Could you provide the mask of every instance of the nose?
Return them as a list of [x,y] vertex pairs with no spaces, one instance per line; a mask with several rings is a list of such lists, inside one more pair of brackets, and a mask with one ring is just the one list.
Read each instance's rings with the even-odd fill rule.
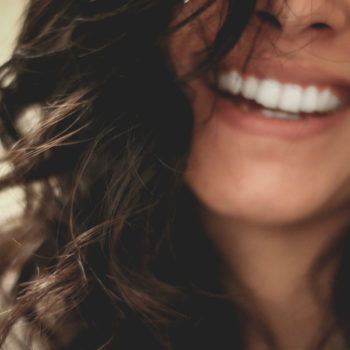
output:
[[350,28],[350,0],[273,0],[268,0],[268,4],[257,4],[257,9],[256,14],[262,21],[275,27],[282,31],[284,35],[293,36],[316,30],[332,32],[339,32]]

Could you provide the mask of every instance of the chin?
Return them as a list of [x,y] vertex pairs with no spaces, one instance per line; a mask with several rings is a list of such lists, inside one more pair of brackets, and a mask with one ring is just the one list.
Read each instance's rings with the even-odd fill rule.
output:
[[319,218],[325,212],[329,211],[329,208],[325,208],[324,203],[328,203],[327,198],[323,198],[325,194],[315,188],[293,187],[280,186],[272,181],[268,184],[261,185],[252,183],[250,186],[237,186],[223,181],[212,183],[201,178],[188,176],[186,182],[198,200],[200,207],[206,215],[213,215],[219,218],[234,220],[250,225],[278,227],[296,225],[310,221]]

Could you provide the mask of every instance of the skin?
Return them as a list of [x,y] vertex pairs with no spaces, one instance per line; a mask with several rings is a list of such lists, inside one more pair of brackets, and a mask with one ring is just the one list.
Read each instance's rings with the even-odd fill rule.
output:
[[[223,257],[222,281],[225,289],[233,301],[255,306],[247,309],[247,314],[262,319],[279,349],[308,349],[316,344],[331,326],[333,317],[330,307],[331,280],[338,263],[337,255],[315,273],[315,267],[321,256],[340,240],[349,223],[350,213],[349,201],[350,197],[350,108],[342,122],[319,134],[297,139],[255,134],[229,127],[218,118],[219,108],[213,108],[215,96],[206,86],[203,76],[191,81],[184,91],[191,102],[194,115],[194,131],[186,178],[187,183],[198,199],[199,213],[204,226]],[[315,83],[346,88],[350,85],[350,1],[346,0],[273,0],[269,9],[263,1],[258,1],[256,9],[269,11],[281,24],[281,28],[262,22],[254,15],[238,44],[224,59],[219,69],[223,71],[242,67],[258,28],[263,33],[255,45],[252,57],[248,63],[248,69],[263,70],[267,76],[283,76],[284,81]],[[195,66],[199,57],[193,53],[203,48],[214,39],[220,24],[220,14],[225,10],[225,1],[219,0],[194,21],[174,34],[169,41],[166,49],[176,73],[181,76]],[[247,348],[253,350],[272,349],[252,322],[245,322]],[[178,10],[174,22],[180,21],[201,5],[202,0],[192,0]],[[237,278],[245,289],[245,301],[233,296],[237,288]],[[312,28],[314,23],[324,23],[327,27],[322,29]],[[311,285],[311,274],[313,284],[319,292],[317,298]]]

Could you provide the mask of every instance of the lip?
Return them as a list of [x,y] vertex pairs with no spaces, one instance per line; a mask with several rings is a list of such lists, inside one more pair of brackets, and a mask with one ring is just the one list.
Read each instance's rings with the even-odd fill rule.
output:
[[328,115],[322,116],[311,115],[307,117],[296,120],[292,120],[276,118],[269,118],[258,112],[258,110],[246,110],[236,104],[230,100],[223,97],[213,91],[208,87],[210,94],[215,94],[216,101],[215,104],[215,116],[231,128],[250,134],[262,136],[275,137],[293,140],[301,139],[311,137],[328,132],[342,122],[346,118],[350,116],[350,107],[347,107]]

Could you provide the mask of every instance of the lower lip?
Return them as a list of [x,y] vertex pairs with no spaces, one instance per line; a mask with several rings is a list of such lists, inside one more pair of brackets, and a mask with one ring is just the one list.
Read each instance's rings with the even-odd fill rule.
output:
[[329,115],[323,116],[311,116],[295,120],[267,117],[258,111],[250,110],[245,110],[226,99],[220,96],[217,96],[215,115],[230,126],[236,130],[241,130],[248,133],[256,135],[278,137],[288,139],[296,139],[314,136],[328,131],[337,125],[350,114],[349,109],[345,109]]

